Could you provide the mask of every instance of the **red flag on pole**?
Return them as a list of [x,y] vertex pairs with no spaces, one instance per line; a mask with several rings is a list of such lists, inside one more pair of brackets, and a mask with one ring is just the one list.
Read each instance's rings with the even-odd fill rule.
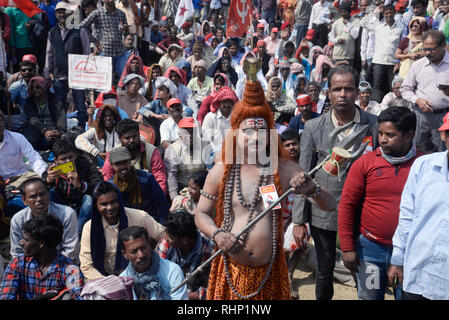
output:
[[13,7],[18,8],[23,12],[30,18],[39,13],[43,11],[36,6],[31,0],[0,0],[0,6],[3,7]]
[[226,27],[226,37],[242,37],[244,33],[247,33],[248,27],[250,24],[250,16],[252,13],[251,0],[231,0]]

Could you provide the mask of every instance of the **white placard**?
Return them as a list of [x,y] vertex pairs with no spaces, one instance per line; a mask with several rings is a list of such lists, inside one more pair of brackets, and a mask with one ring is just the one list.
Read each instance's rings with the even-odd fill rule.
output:
[[69,54],[69,87],[75,89],[88,89],[100,91],[110,91],[112,84],[112,58],[108,57],[88,55],[83,55]]

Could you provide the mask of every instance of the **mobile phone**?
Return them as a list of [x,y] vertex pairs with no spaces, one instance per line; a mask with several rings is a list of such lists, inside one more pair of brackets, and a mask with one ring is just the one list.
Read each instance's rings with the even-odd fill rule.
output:
[[74,167],[73,162],[68,162],[61,165],[59,165],[53,168],[53,170],[58,171],[56,170],[61,170],[62,174],[65,174],[74,171]]

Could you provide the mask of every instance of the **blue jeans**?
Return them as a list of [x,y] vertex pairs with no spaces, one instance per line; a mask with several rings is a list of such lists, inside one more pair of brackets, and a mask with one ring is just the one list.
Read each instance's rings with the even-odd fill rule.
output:
[[[75,105],[78,112],[77,114],[78,124],[83,127],[87,120],[86,101],[85,90],[80,90],[72,89],[72,92]],[[64,105],[67,110],[67,93],[69,89],[68,80],[53,80],[53,88],[58,99],[59,100],[63,101]]]
[[[367,239],[364,235],[360,235],[356,242],[356,251],[360,260],[359,272],[357,273],[358,295],[360,300],[384,300],[385,293],[388,283],[387,271],[389,266],[392,252],[392,249]],[[394,295],[396,300],[401,300],[402,290],[402,286],[397,286],[394,290]]]
[[[85,194],[83,198],[81,209],[77,212],[78,232],[79,236],[81,237],[82,232],[84,224],[89,220],[91,219],[92,205],[92,197],[89,195]],[[50,201],[56,203],[61,204],[65,204],[63,203],[62,203],[59,197],[54,189],[50,190]]]
[[308,29],[308,25],[300,25],[296,23],[295,25],[296,33],[296,47],[298,48],[300,43],[303,38],[305,38]]
[[[120,56],[110,57],[112,58],[113,72],[115,72],[116,76],[116,77],[120,78],[124,69],[126,65],[126,63],[130,55],[128,51],[126,51]],[[102,53],[100,53],[100,56],[107,56]]]
[[261,19],[262,19],[266,20],[268,24],[270,24],[274,22],[275,16],[275,10],[262,10],[262,12]]

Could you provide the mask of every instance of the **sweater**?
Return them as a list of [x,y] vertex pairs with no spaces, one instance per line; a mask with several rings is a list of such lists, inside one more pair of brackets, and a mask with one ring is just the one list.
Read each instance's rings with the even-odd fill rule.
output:
[[[364,155],[354,162],[349,172],[344,185],[338,210],[338,227],[341,249],[345,251],[355,251],[355,237],[360,233],[370,240],[382,245],[391,246],[394,233],[398,224],[401,195],[411,167],[414,161],[421,153],[405,163],[395,166],[387,162],[382,156],[380,148]],[[357,225],[359,219],[361,222]]]

